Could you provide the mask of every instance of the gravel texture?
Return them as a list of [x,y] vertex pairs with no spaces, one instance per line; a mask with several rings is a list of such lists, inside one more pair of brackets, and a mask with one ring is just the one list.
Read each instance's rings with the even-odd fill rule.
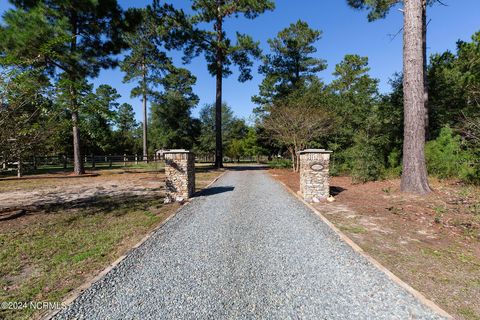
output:
[[265,172],[261,170],[229,171],[209,189],[186,206],[172,219],[103,278],[86,291],[68,308],[57,315],[57,319],[288,319],[442,319],[392,281],[347,245],[320,219]]

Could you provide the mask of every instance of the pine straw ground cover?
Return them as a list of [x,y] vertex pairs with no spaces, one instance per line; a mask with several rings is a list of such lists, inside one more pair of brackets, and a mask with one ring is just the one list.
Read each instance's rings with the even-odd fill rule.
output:
[[[337,200],[332,203],[314,204],[317,209],[364,250],[402,279],[457,318],[475,320],[480,319],[480,188],[460,184],[454,181],[429,180],[435,192],[425,197],[419,197],[399,192],[400,180],[389,180],[353,185],[349,177],[332,177],[331,182],[331,192]],[[299,175],[287,170],[270,170],[273,176],[295,191],[299,190]]]
[[[123,254],[180,207],[178,204],[163,205],[162,187],[164,176],[162,172],[154,171],[100,171],[98,177],[66,179],[44,179],[13,181],[0,181],[0,192],[17,192],[24,191],[24,197],[28,197],[29,192],[45,191],[51,188],[70,188],[74,185],[81,189],[93,185],[112,185],[120,187],[122,183],[133,182],[141,186],[158,184],[158,188],[149,188],[150,192],[138,195],[133,194],[106,193],[84,201],[65,202],[57,205],[41,206],[35,211],[28,210],[26,214],[16,219],[0,221],[0,302],[37,302],[41,301],[60,302],[72,290],[93,277]],[[43,313],[29,308],[19,310],[0,310],[0,319],[24,319],[33,316],[38,317]],[[197,189],[203,188],[221,172],[202,167],[197,173]]]

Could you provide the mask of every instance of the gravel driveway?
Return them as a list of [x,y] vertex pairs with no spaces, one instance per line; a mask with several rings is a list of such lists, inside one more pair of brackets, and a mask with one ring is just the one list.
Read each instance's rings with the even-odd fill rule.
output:
[[67,309],[57,315],[56,319],[294,319],[441,319],[340,240],[335,233],[305,206],[262,170],[229,171],[203,195],[196,198],[139,248],[133,252],[115,268],[83,294]]

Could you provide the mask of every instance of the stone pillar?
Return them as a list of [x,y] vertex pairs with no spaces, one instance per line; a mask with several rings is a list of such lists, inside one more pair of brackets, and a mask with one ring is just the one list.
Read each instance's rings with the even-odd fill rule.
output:
[[310,202],[319,202],[325,200],[330,196],[329,187],[329,163],[331,151],[327,151],[324,149],[307,149],[300,152],[300,191],[305,201]]
[[189,151],[181,149],[182,150],[173,150],[165,151],[164,155],[165,161],[165,175],[166,173],[165,181],[166,197],[165,202],[167,203],[175,201],[181,202],[191,197],[195,191],[195,157],[193,153]]

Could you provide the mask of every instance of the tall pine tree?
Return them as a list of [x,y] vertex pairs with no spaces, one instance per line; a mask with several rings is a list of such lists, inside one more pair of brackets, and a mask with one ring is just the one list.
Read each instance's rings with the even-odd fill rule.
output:
[[[249,36],[237,33],[237,43],[233,45],[231,39],[227,37],[224,27],[225,19],[242,15],[249,19],[253,19],[267,10],[274,10],[274,2],[270,0],[192,0],[192,8],[195,13],[191,20],[196,27],[187,27],[186,35],[189,40],[185,50],[186,56],[186,61],[203,53],[208,63],[208,69],[211,75],[216,77],[215,125],[216,131],[215,143],[216,147],[215,158],[215,166],[219,168],[223,166],[222,127],[222,84],[223,78],[229,76],[232,72],[230,66],[235,63],[240,69],[239,81],[243,82],[251,79],[251,68],[253,64],[250,57],[259,57],[261,53],[257,43]],[[205,26],[205,29],[200,29]]]
[[[348,4],[354,8],[370,10],[368,17],[370,21],[385,17],[391,8],[403,2],[404,23],[403,27],[404,41],[404,50],[403,54],[404,64],[404,132],[403,165],[401,189],[405,192],[424,194],[431,191],[428,182],[424,151],[428,114],[427,105],[428,97],[426,79],[426,71],[427,57],[426,52],[427,6],[433,4],[437,0],[347,0]],[[420,87],[422,92],[419,97]]]
[[268,40],[271,53],[266,55],[263,60],[263,64],[259,69],[259,73],[266,75],[260,86],[260,94],[251,99],[258,104],[264,104],[270,102],[273,98],[280,97],[287,95],[296,89],[301,88],[313,80],[317,78],[316,74],[326,68],[326,62],[322,59],[316,58],[312,55],[318,51],[314,45],[321,38],[322,32],[318,30],[311,29],[306,22],[299,20],[278,33],[277,37]]
[[159,47],[162,42],[162,19],[155,15],[155,7],[148,7],[144,9],[132,9],[127,12],[128,20],[135,24],[131,31],[125,34],[124,38],[131,51],[125,57],[120,67],[125,73],[124,82],[136,82],[137,86],[132,89],[131,94],[132,97],[141,97],[143,106],[143,158],[148,161],[148,134],[147,101],[154,99],[157,94],[157,89],[165,75],[172,66],[171,60]]
[[7,58],[8,63],[20,65],[46,66],[51,75],[59,76],[58,87],[69,102],[64,106],[70,111],[73,135],[74,165],[74,172],[79,175],[84,173],[80,144],[79,115],[81,109],[78,102],[79,92],[84,86],[86,79],[98,76],[101,69],[113,66],[116,62],[111,55],[119,53],[121,41],[119,37],[123,16],[120,8],[115,0],[10,0],[17,7],[6,12],[4,16],[5,25],[0,31],[0,49]]

